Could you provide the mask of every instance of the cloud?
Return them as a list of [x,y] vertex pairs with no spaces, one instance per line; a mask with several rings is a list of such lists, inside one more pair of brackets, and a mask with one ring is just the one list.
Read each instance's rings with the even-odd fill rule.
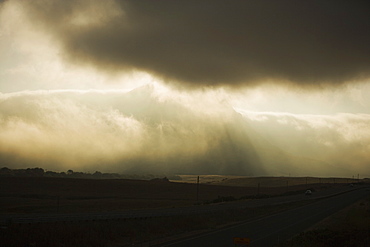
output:
[[0,94],[0,165],[11,167],[40,167],[51,170],[74,170],[131,173],[215,174],[252,175],[286,175],[291,174],[303,176],[351,176],[358,173],[366,174],[368,164],[370,147],[369,114],[303,115],[284,113],[251,112],[239,109],[236,112],[228,102],[230,96],[221,90],[184,92],[174,90],[158,85],[149,85],[127,92],[90,90],[36,91]]
[[[136,173],[195,173],[218,174],[241,174],[264,173],[262,166],[259,166],[258,157],[250,142],[246,132],[235,130],[235,119],[238,115],[231,108],[226,109],[209,97],[205,100],[203,106],[197,105],[199,99],[188,97],[186,93],[175,97],[155,89],[150,85],[130,92],[84,91],[39,91],[4,94],[0,94],[0,162],[3,166],[16,167],[38,166],[48,169],[64,170],[69,169],[91,171],[95,170]],[[211,104],[217,108],[213,109],[204,109]]]
[[336,84],[369,78],[370,68],[369,64],[370,44],[368,5],[367,1],[305,1],[298,4],[294,1],[224,1],[220,0],[204,1],[141,1],[113,0],[101,2],[96,0],[58,1],[24,1],[10,0],[22,6],[32,24],[48,33],[63,50],[62,56],[68,61],[80,65],[88,65],[109,73],[118,73],[135,70],[145,71],[171,82],[175,81],[193,85],[248,85],[267,80],[282,81],[289,81],[298,85]]
[[370,157],[370,114],[355,114],[343,113],[332,115],[317,115],[263,112],[258,113],[239,110],[248,121],[252,128],[273,144],[281,148],[292,155],[307,157],[324,161],[332,165],[333,170],[339,168],[348,170],[348,172],[352,171],[353,175],[359,173],[368,174],[368,161]]
[[[0,2],[0,57],[0,114],[0,163],[12,167],[42,166],[51,169],[95,170],[125,172],[153,172],[264,175],[285,175],[296,172],[302,175],[332,175],[333,166],[337,174],[349,174],[366,171],[369,149],[369,58],[369,19],[367,3],[359,1],[307,1],[297,4],[293,1],[185,1],[68,0],[64,1],[31,1],[9,0]],[[310,91],[297,87],[281,87],[280,82],[315,87],[320,90]],[[127,89],[150,83],[155,84],[128,92]],[[121,88],[121,91],[85,90],[90,88],[101,89]],[[339,88],[321,86],[324,84],[339,85],[347,83]],[[193,86],[192,90],[183,90],[182,85]],[[362,79],[362,84],[348,84]],[[264,83],[256,87],[239,87]],[[42,89],[55,91],[22,91]],[[244,118],[233,110],[238,108]],[[71,88],[80,90],[56,90]]]

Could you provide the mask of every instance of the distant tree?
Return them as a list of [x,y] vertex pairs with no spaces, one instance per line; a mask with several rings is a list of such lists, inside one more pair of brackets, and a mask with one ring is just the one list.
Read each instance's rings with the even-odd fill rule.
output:
[[52,171],[46,171],[45,174],[45,176],[52,177],[56,177],[60,176],[60,174],[56,172]]
[[44,176],[45,171],[44,170],[43,168],[39,168],[37,167],[32,169],[33,173],[34,176],[38,176],[39,177]]
[[166,177],[162,178],[155,178],[150,180],[150,181],[159,182],[169,182],[169,179]]
[[101,178],[102,177],[102,173],[98,171],[95,171],[95,172],[92,176],[96,178]]
[[73,170],[68,170],[67,173],[67,175],[72,175],[74,173]]
[[73,172],[72,176],[75,178],[82,178],[86,175],[82,172]]
[[11,176],[13,174],[12,170],[6,167],[4,167],[0,169],[0,176]]
[[34,177],[40,177],[44,175],[44,169],[36,167],[37,168],[28,168],[25,170],[24,171],[24,175]]

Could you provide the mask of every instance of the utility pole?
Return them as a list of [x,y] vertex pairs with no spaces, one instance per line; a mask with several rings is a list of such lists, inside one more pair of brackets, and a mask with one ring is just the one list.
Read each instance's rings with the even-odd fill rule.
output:
[[57,188],[57,199],[56,197],[57,201],[57,213],[59,213],[60,209],[60,197],[61,193],[59,192],[61,191],[60,184]]
[[60,205],[60,197],[58,194],[57,199],[57,213],[59,213]]
[[197,178],[197,194],[196,197],[198,203],[199,200],[199,175]]
[[286,183],[287,189],[287,193],[289,190],[289,181],[287,179]]

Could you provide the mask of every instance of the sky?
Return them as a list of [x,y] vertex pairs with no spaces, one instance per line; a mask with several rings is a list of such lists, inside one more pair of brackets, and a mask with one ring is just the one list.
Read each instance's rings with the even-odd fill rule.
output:
[[220,0],[190,1],[69,0],[61,1],[36,0],[32,1],[2,0],[0,4],[0,166],[12,168],[41,167],[48,170],[65,171],[70,169],[87,172],[149,173],[154,174],[214,174],[260,176],[321,176],[370,177],[370,45],[370,28],[369,3],[365,1],[266,1],[230,1]]

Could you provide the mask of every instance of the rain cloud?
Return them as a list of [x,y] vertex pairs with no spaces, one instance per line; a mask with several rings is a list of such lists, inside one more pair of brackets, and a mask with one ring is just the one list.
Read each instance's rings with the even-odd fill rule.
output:
[[368,79],[370,75],[370,26],[369,3],[365,1],[294,1],[290,0],[274,1],[263,0],[255,1],[225,1],[221,0],[203,1],[157,1],[143,0],[139,1],[117,0],[101,1],[93,0],[41,1],[22,1],[10,0],[23,8],[31,23],[54,38],[54,42],[62,48],[64,59],[79,65],[90,66],[111,74],[135,70],[148,72],[170,83],[180,83],[193,86],[236,85],[250,85],[265,81],[286,82],[298,85],[342,84],[346,82]]

